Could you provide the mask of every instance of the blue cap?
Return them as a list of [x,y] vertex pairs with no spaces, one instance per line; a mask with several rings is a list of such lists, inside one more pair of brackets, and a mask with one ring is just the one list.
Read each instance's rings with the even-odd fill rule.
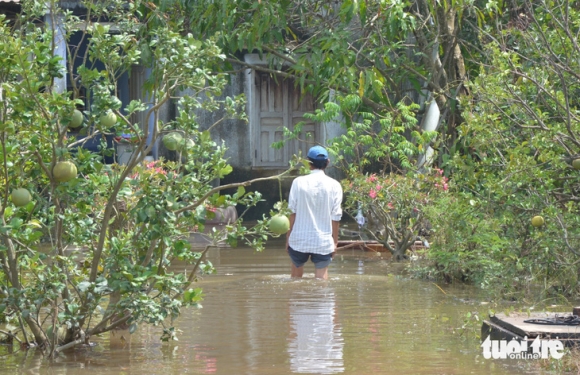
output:
[[328,155],[327,151],[324,147],[316,145],[309,149],[307,156],[309,159],[318,160],[326,160],[328,159]]

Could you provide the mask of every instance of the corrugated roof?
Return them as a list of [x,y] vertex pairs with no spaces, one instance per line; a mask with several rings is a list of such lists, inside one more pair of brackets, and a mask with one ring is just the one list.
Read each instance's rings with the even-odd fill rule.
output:
[[20,3],[20,0],[0,0],[0,3]]

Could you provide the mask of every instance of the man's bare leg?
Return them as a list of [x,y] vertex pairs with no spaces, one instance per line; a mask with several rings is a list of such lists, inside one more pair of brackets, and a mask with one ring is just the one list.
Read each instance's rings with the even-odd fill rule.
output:
[[315,269],[315,277],[316,279],[320,279],[327,280],[328,278],[328,267],[324,267],[326,268]]
[[293,262],[292,264],[291,273],[291,277],[294,278],[302,278],[304,269],[304,266],[300,267],[296,267]]

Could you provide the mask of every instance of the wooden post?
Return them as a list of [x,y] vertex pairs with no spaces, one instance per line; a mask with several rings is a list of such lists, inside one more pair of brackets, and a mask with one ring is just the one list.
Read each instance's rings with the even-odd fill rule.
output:
[[578,307],[574,307],[573,310],[573,315],[578,316],[580,316],[580,306],[576,306]]

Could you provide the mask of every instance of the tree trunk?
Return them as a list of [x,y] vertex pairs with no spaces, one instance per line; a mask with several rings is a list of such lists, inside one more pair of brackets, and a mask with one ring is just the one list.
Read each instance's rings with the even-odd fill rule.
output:
[[[428,0],[419,0],[416,7],[416,16],[423,21],[423,27],[415,30],[417,45],[424,57],[424,65],[431,68],[430,77],[432,82],[428,82],[428,89],[433,92],[436,101],[442,112],[442,123],[447,124],[446,128],[441,129],[443,137],[449,145],[453,144],[457,137],[457,127],[464,121],[455,103],[460,96],[469,94],[466,85],[467,77],[464,59],[457,37],[459,30],[456,10],[451,4],[447,8],[443,6],[437,6],[435,13],[431,15]],[[433,27],[429,26],[434,19]]]

